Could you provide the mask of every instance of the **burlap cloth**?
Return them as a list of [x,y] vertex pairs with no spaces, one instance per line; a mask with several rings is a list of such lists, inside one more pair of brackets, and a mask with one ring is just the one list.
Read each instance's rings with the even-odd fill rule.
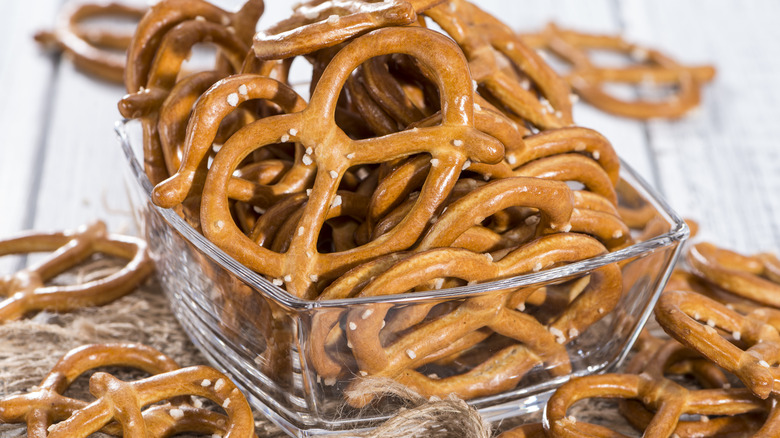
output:
[[[172,357],[182,366],[208,364],[188,338],[168,307],[168,302],[154,279],[150,279],[135,292],[104,307],[88,308],[65,314],[42,312],[29,318],[0,325],[0,398],[13,393],[24,392],[40,383],[43,377],[63,354],[76,347],[91,343],[124,342],[142,343],[153,347]],[[519,424],[521,420],[515,419],[492,425],[486,424],[476,412],[460,400],[450,399],[432,402],[417,398],[412,394],[400,394],[410,400],[408,408],[375,431],[359,436],[368,437],[488,437]],[[618,428],[621,432],[636,435],[619,415],[609,401],[591,401],[578,403],[571,412],[581,419]],[[62,283],[72,282],[71,274],[83,281],[86,277],[103,274],[117,268],[118,262],[98,258],[59,279]],[[285,433],[264,417],[256,413],[257,436],[262,437],[287,437]],[[86,400],[91,398],[88,391],[88,376],[82,376],[66,394]],[[0,424],[0,438],[20,437],[27,435],[24,426]],[[525,416],[522,421],[539,421],[539,415]],[[128,377],[144,377],[128,375],[125,370],[116,370]]]

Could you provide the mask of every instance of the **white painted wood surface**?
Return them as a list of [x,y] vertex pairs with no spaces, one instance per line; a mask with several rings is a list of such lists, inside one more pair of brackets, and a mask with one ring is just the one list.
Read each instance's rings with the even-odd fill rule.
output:
[[[690,0],[682,3],[674,0],[591,0],[514,1],[486,0],[478,2],[519,31],[537,31],[550,20],[581,30],[607,33],[622,32],[633,40],[661,49],[684,63],[712,63],[719,69],[715,81],[704,90],[701,109],[678,121],[654,120],[647,123],[610,116],[581,103],[575,107],[576,122],[599,130],[611,140],[621,156],[659,189],[682,215],[700,220],[704,236],[722,245],[743,251],[780,250],[780,123],[780,47],[780,28],[773,23],[780,14],[780,3],[768,0],[736,4],[730,1]],[[96,218],[105,219],[115,232],[130,229],[131,219],[121,176],[122,160],[113,131],[113,122],[119,118],[115,104],[123,93],[122,87],[95,80],[81,74],[65,59],[44,54],[31,40],[33,31],[52,24],[60,0],[0,1],[0,127],[0,236],[31,228],[48,229],[71,228]],[[286,14],[292,2],[268,2],[260,28]]]

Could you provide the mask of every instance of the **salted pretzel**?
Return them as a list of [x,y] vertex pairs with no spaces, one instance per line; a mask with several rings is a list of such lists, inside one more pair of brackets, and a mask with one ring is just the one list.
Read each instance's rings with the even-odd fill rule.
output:
[[[0,296],[7,297],[0,302],[0,321],[18,319],[30,312],[41,310],[63,312],[82,307],[104,305],[121,297],[134,290],[154,269],[144,241],[136,238],[108,233],[104,223],[96,222],[71,231],[45,233],[41,232],[31,232],[0,240],[0,256],[5,255],[47,251],[52,251],[51,256],[18,272],[0,277]],[[127,259],[127,265],[113,274],[81,284],[46,286],[46,282],[83,261],[96,252]]]
[[[523,178],[514,178],[496,181],[471,193],[471,198],[462,198],[448,207],[447,211],[428,232],[417,247],[415,251],[423,251],[439,247],[447,247],[473,225],[481,222],[485,216],[513,205],[522,205],[539,208],[541,217],[536,234],[548,233],[556,229],[565,229],[572,210],[571,194],[567,186],[561,183]],[[401,262],[403,255],[390,255],[383,258],[359,266],[343,276],[329,287],[320,295],[319,299],[335,299],[356,296],[359,291],[355,285],[364,286],[367,278],[374,277],[390,269],[393,265]],[[314,318],[313,338],[318,340],[312,343],[312,357],[315,364],[321,364],[320,373],[324,378],[331,378],[342,372],[343,368],[332,363],[326,356],[324,341],[343,312],[332,312],[327,315]],[[414,307],[422,310],[422,318],[426,315],[430,307],[423,305]],[[474,204],[481,204],[484,209],[475,209]]]
[[[522,118],[543,129],[554,128],[571,125],[571,105],[568,86],[559,76],[504,23],[465,0],[451,0],[446,4],[440,5],[425,12],[425,15],[432,19],[460,45],[469,60],[472,73],[475,81],[486,89],[495,99]],[[542,97],[537,97],[530,89],[532,83],[539,91]],[[514,69],[520,70],[523,76],[518,77]]]
[[92,30],[83,29],[81,23],[92,18],[103,17],[128,18],[137,21],[144,15],[146,8],[113,2],[80,3],[76,2],[68,2],[59,13],[55,27],[52,31],[38,31],[33,38],[45,47],[62,51],[79,68],[89,73],[110,81],[122,83],[125,66],[125,51],[133,34],[116,33],[108,29]]
[[[549,331],[532,317],[502,305],[507,299],[507,292],[471,298],[449,313],[432,320],[401,336],[389,345],[382,345],[379,335],[389,307],[383,304],[354,310],[347,315],[347,336],[362,375],[393,377],[423,394],[438,395],[454,392],[467,398],[499,392],[513,387],[519,380],[516,367],[532,366],[539,361],[546,363],[553,376],[569,372],[570,366],[563,345],[602,317],[604,313],[588,312],[587,308],[596,305],[591,300],[598,299],[609,312],[620,296],[620,274],[616,267],[609,265],[595,271],[588,288],[551,323]],[[454,277],[469,281],[481,281],[535,271],[541,265],[543,269],[557,263],[566,263],[593,256],[604,251],[603,246],[591,238],[576,234],[559,233],[544,236],[513,251],[499,261],[493,262],[483,255],[453,248],[438,248],[418,253],[399,262],[367,284],[358,295],[363,297],[399,293],[436,278]],[[464,374],[441,379],[427,377],[414,370],[431,359],[443,356],[461,339],[482,327],[487,327],[500,334],[516,340],[521,344],[499,352],[484,364]],[[352,405],[361,406],[370,400],[363,398],[348,400]],[[513,304],[522,302],[525,297],[515,298]],[[525,289],[524,296],[534,291]],[[435,354],[444,349],[445,354]]]
[[228,12],[204,0],[165,0],[154,5],[139,23],[128,51],[128,68],[125,78],[127,93],[135,93],[149,87],[149,77],[153,62],[166,33],[176,26],[187,21],[194,20],[202,22],[209,22],[227,27],[232,27],[239,39],[248,43],[254,34],[256,24],[264,10],[263,0],[248,0],[237,12]]
[[[300,296],[311,296],[312,279],[343,272],[361,261],[408,247],[415,241],[446,194],[452,187],[465,162],[495,162],[502,156],[503,148],[496,140],[474,129],[471,108],[472,91],[467,66],[456,46],[440,34],[421,28],[386,28],[365,35],[351,42],[335,56],[324,72],[307,107],[301,112],[264,118],[244,127],[231,137],[215,156],[205,184],[201,210],[204,234],[214,243],[252,269],[274,278],[285,279],[288,292]],[[351,71],[369,57],[391,53],[404,53],[417,57],[439,76],[444,117],[442,125],[431,128],[404,131],[381,137],[355,141],[350,139],[332,122],[337,96],[333,91],[340,88]],[[302,160],[308,166],[316,166],[316,176],[300,222],[301,233],[295,235],[286,253],[281,254],[259,247],[240,232],[233,222],[229,209],[227,191],[231,175],[241,160],[254,150],[276,143],[283,137],[298,142],[308,152]],[[344,253],[320,254],[316,248],[317,235],[327,211],[336,206],[336,189],[348,167],[387,161],[418,153],[429,153],[434,164],[416,205],[402,223],[389,232],[365,245]]]
[[151,182],[156,184],[169,176],[158,130],[158,123],[160,107],[176,83],[183,63],[197,43],[203,42],[216,45],[219,51],[213,68],[224,76],[241,71],[255,26],[264,8],[262,0],[250,0],[237,12],[229,13],[203,0],[168,0],[154,5],[140,22],[128,49],[125,83],[128,93],[118,104],[120,113],[127,118],[140,118],[143,130],[145,171]]
[[[250,408],[244,397],[227,377],[210,367],[201,366],[182,369],[171,359],[153,348],[138,344],[95,344],[80,347],[69,352],[54,366],[38,388],[31,393],[11,396],[0,401],[0,420],[4,422],[27,422],[29,437],[85,437],[99,430],[128,437],[162,437],[184,432],[207,433],[229,436],[253,437],[254,423]],[[62,395],[81,374],[97,368],[117,366],[133,368],[149,373],[152,377],[128,383],[102,372],[94,373],[90,379],[90,391],[99,399],[91,403]],[[226,411],[227,416],[203,408],[191,406],[190,394],[211,399]],[[158,404],[142,411],[144,406],[169,399],[167,404]],[[115,418],[119,424],[108,423]]]
[[[699,104],[701,86],[705,83],[711,81],[716,71],[712,66],[688,67],[680,64],[658,51],[630,43],[616,36],[589,34],[563,29],[551,23],[541,33],[534,35],[525,35],[521,38],[532,47],[549,50],[571,65],[573,69],[564,77],[579,95],[593,105],[605,111],[618,115],[643,119],[658,117],[678,118]],[[668,98],[658,101],[639,100],[629,101],[615,97],[604,90],[603,84],[609,82],[623,82],[631,84],[673,84],[676,89],[675,94]],[[597,49],[615,51],[635,60],[637,64],[626,67],[602,67],[595,64],[588,56],[588,51]]]
[[78,377],[90,370],[103,367],[118,366],[138,369],[150,374],[157,374],[178,369],[177,363],[153,348],[138,344],[95,344],[80,347],[70,351],[57,362],[38,387],[30,393],[10,396],[0,400],[0,420],[7,423],[27,422],[27,437],[43,438],[47,436],[49,426],[55,422],[64,420],[77,410],[86,406],[88,402],[68,397],[63,395]]
[[710,243],[703,242],[692,246],[687,254],[686,259],[691,270],[697,275],[731,293],[774,308],[780,308],[780,260],[772,254],[764,253],[751,256],[747,256],[725,249],[717,247]]
[[[99,430],[113,420],[120,423],[123,437],[146,437],[149,428],[144,420],[142,408],[148,405],[173,398],[190,395],[195,395],[209,399],[224,409],[226,416],[223,437],[252,437],[254,432],[254,421],[250,407],[243,395],[233,383],[223,374],[212,368],[204,366],[196,366],[170,371],[132,382],[124,382],[107,373],[97,372],[90,377],[90,392],[98,399],[88,405],[76,411],[65,420],[48,427],[48,437],[85,437]],[[185,412],[170,410],[169,415],[177,417]]]
[[[692,376],[702,388],[729,389],[731,385],[726,375],[718,366],[674,340],[663,340],[644,334],[645,338],[639,352],[631,361],[625,370],[626,373],[641,374],[659,381],[666,379],[669,374],[684,374]],[[679,420],[674,433],[682,437],[697,436],[724,435],[744,432],[748,430],[757,431],[763,424],[764,416],[756,413],[742,415],[724,416],[695,420]],[[620,412],[632,426],[641,431],[647,427],[654,414],[641,403],[634,400],[621,400],[619,407]]]
[[[683,344],[699,352],[723,368],[733,373],[752,391],[759,397],[765,399],[772,393],[777,394],[780,389],[780,373],[775,366],[780,360],[780,335],[777,329],[759,319],[749,315],[744,316],[709,298],[694,292],[684,291],[667,291],[661,296],[655,309],[656,318],[667,333]],[[723,337],[716,328],[731,334],[732,342]],[[742,349],[739,345],[746,345],[747,349]]]
[[[712,415],[725,416],[740,415],[753,412],[764,412],[769,410],[767,403],[754,397],[750,392],[744,388],[689,390],[667,379],[658,380],[648,374],[606,374],[573,378],[558,388],[548,402],[543,420],[545,430],[550,436],[587,437],[623,436],[600,426],[589,424],[567,415],[568,409],[578,401],[590,398],[609,398],[630,399],[638,401],[656,412],[643,432],[644,437],[669,437],[676,433],[681,415]],[[710,426],[705,436],[714,436],[718,433],[717,421],[703,424],[705,430]]]
[[256,57],[260,60],[282,59],[307,54],[333,46],[365,33],[382,27],[407,25],[413,23],[417,18],[416,14],[444,1],[442,0],[406,0],[372,1],[339,0],[333,1],[313,0],[296,6],[292,16],[255,35],[253,46]]
[[[199,199],[201,195],[200,190],[205,182],[206,164],[205,159],[209,154],[221,123],[228,116],[234,112],[239,104],[252,100],[265,99],[278,105],[285,111],[290,113],[300,111],[305,107],[305,103],[291,88],[273,79],[253,74],[237,74],[222,79],[208,89],[199,97],[188,123],[184,141],[182,162],[174,174],[156,186],[152,193],[152,199],[155,204],[168,208],[174,207],[186,201],[187,197]],[[291,168],[286,171],[279,182],[272,186],[253,186],[245,179],[234,178],[230,186],[230,196],[241,201],[250,202],[263,208],[268,208],[275,202],[280,201],[280,195],[302,191],[312,182],[314,170],[310,167],[303,164],[304,151],[301,146],[296,146],[296,161]]]

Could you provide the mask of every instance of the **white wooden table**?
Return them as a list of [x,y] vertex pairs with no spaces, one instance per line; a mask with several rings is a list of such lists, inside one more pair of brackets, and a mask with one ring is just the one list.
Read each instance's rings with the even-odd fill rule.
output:
[[[780,26],[775,25],[780,13],[780,2],[769,0],[745,2],[702,0],[577,0],[513,1],[485,0],[478,2],[520,31],[540,30],[552,18],[561,25],[592,32],[611,33],[623,32],[630,40],[661,49],[686,64],[712,63],[719,69],[714,82],[704,90],[702,107],[682,120],[642,122],[610,116],[580,102],[575,109],[575,122],[602,131],[613,143],[619,154],[665,196],[678,213],[699,220],[703,237],[739,251],[780,250]],[[115,106],[124,88],[85,76],[64,59],[41,52],[32,39],[33,31],[51,26],[61,2],[57,0],[0,1],[0,237],[25,229],[68,229],[95,219],[104,219],[115,232],[133,231],[122,175],[123,160],[112,128],[119,115]],[[268,2],[261,28],[288,13],[291,2]],[[11,269],[0,259],[0,272]]]

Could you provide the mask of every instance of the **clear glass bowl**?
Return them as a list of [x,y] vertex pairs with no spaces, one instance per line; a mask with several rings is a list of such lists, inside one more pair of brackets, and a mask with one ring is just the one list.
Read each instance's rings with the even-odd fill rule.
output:
[[[517,382],[512,388],[492,395],[476,396],[468,401],[490,422],[541,410],[551,391],[572,376],[605,372],[620,365],[645,322],[672,269],[689,229],[679,216],[623,162],[618,190],[621,201],[635,209],[656,210],[652,230],[633,230],[646,236],[644,241],[620,250],[556,268],[480,284],[410,294],[325,301],[297,299],[236,261],[203,237],[171,210],[159,208],[149,201],[152,187],[141,166],[142,135],[138,122],[119,122],[116,128],[128,164],[126,173],[131,202],[157,265],[157,274],[177,318],[194,343],[215,367],[231,375],[255,407],[292,435],[305,436],[371,428],[400,409],[398,401],[387,397],[362,409],[352,408],[344,399],[357,371],[343,337],[322,335],[322,327],[335,324],[335,335],[347,329],[346,315],[372,310],[387,311],[390,316],[450,308],[464,302],[538,289],[544,292],[528,298],[524,313],[547,324],[559,312],[560,298],[571,300],[593,274],[615,266],[622,271],[622,294],[616,307],[582,333],[578,333],[564,345],[571,369],[539,363],[512,376]],[[506,341],[495,335],[472,347],[419,368],[420,376],[436,374],[438,378],[474,370],[485,357],[508,347]],[[330,360],[347,371],[324,378],[314,357],[327,341]]]

